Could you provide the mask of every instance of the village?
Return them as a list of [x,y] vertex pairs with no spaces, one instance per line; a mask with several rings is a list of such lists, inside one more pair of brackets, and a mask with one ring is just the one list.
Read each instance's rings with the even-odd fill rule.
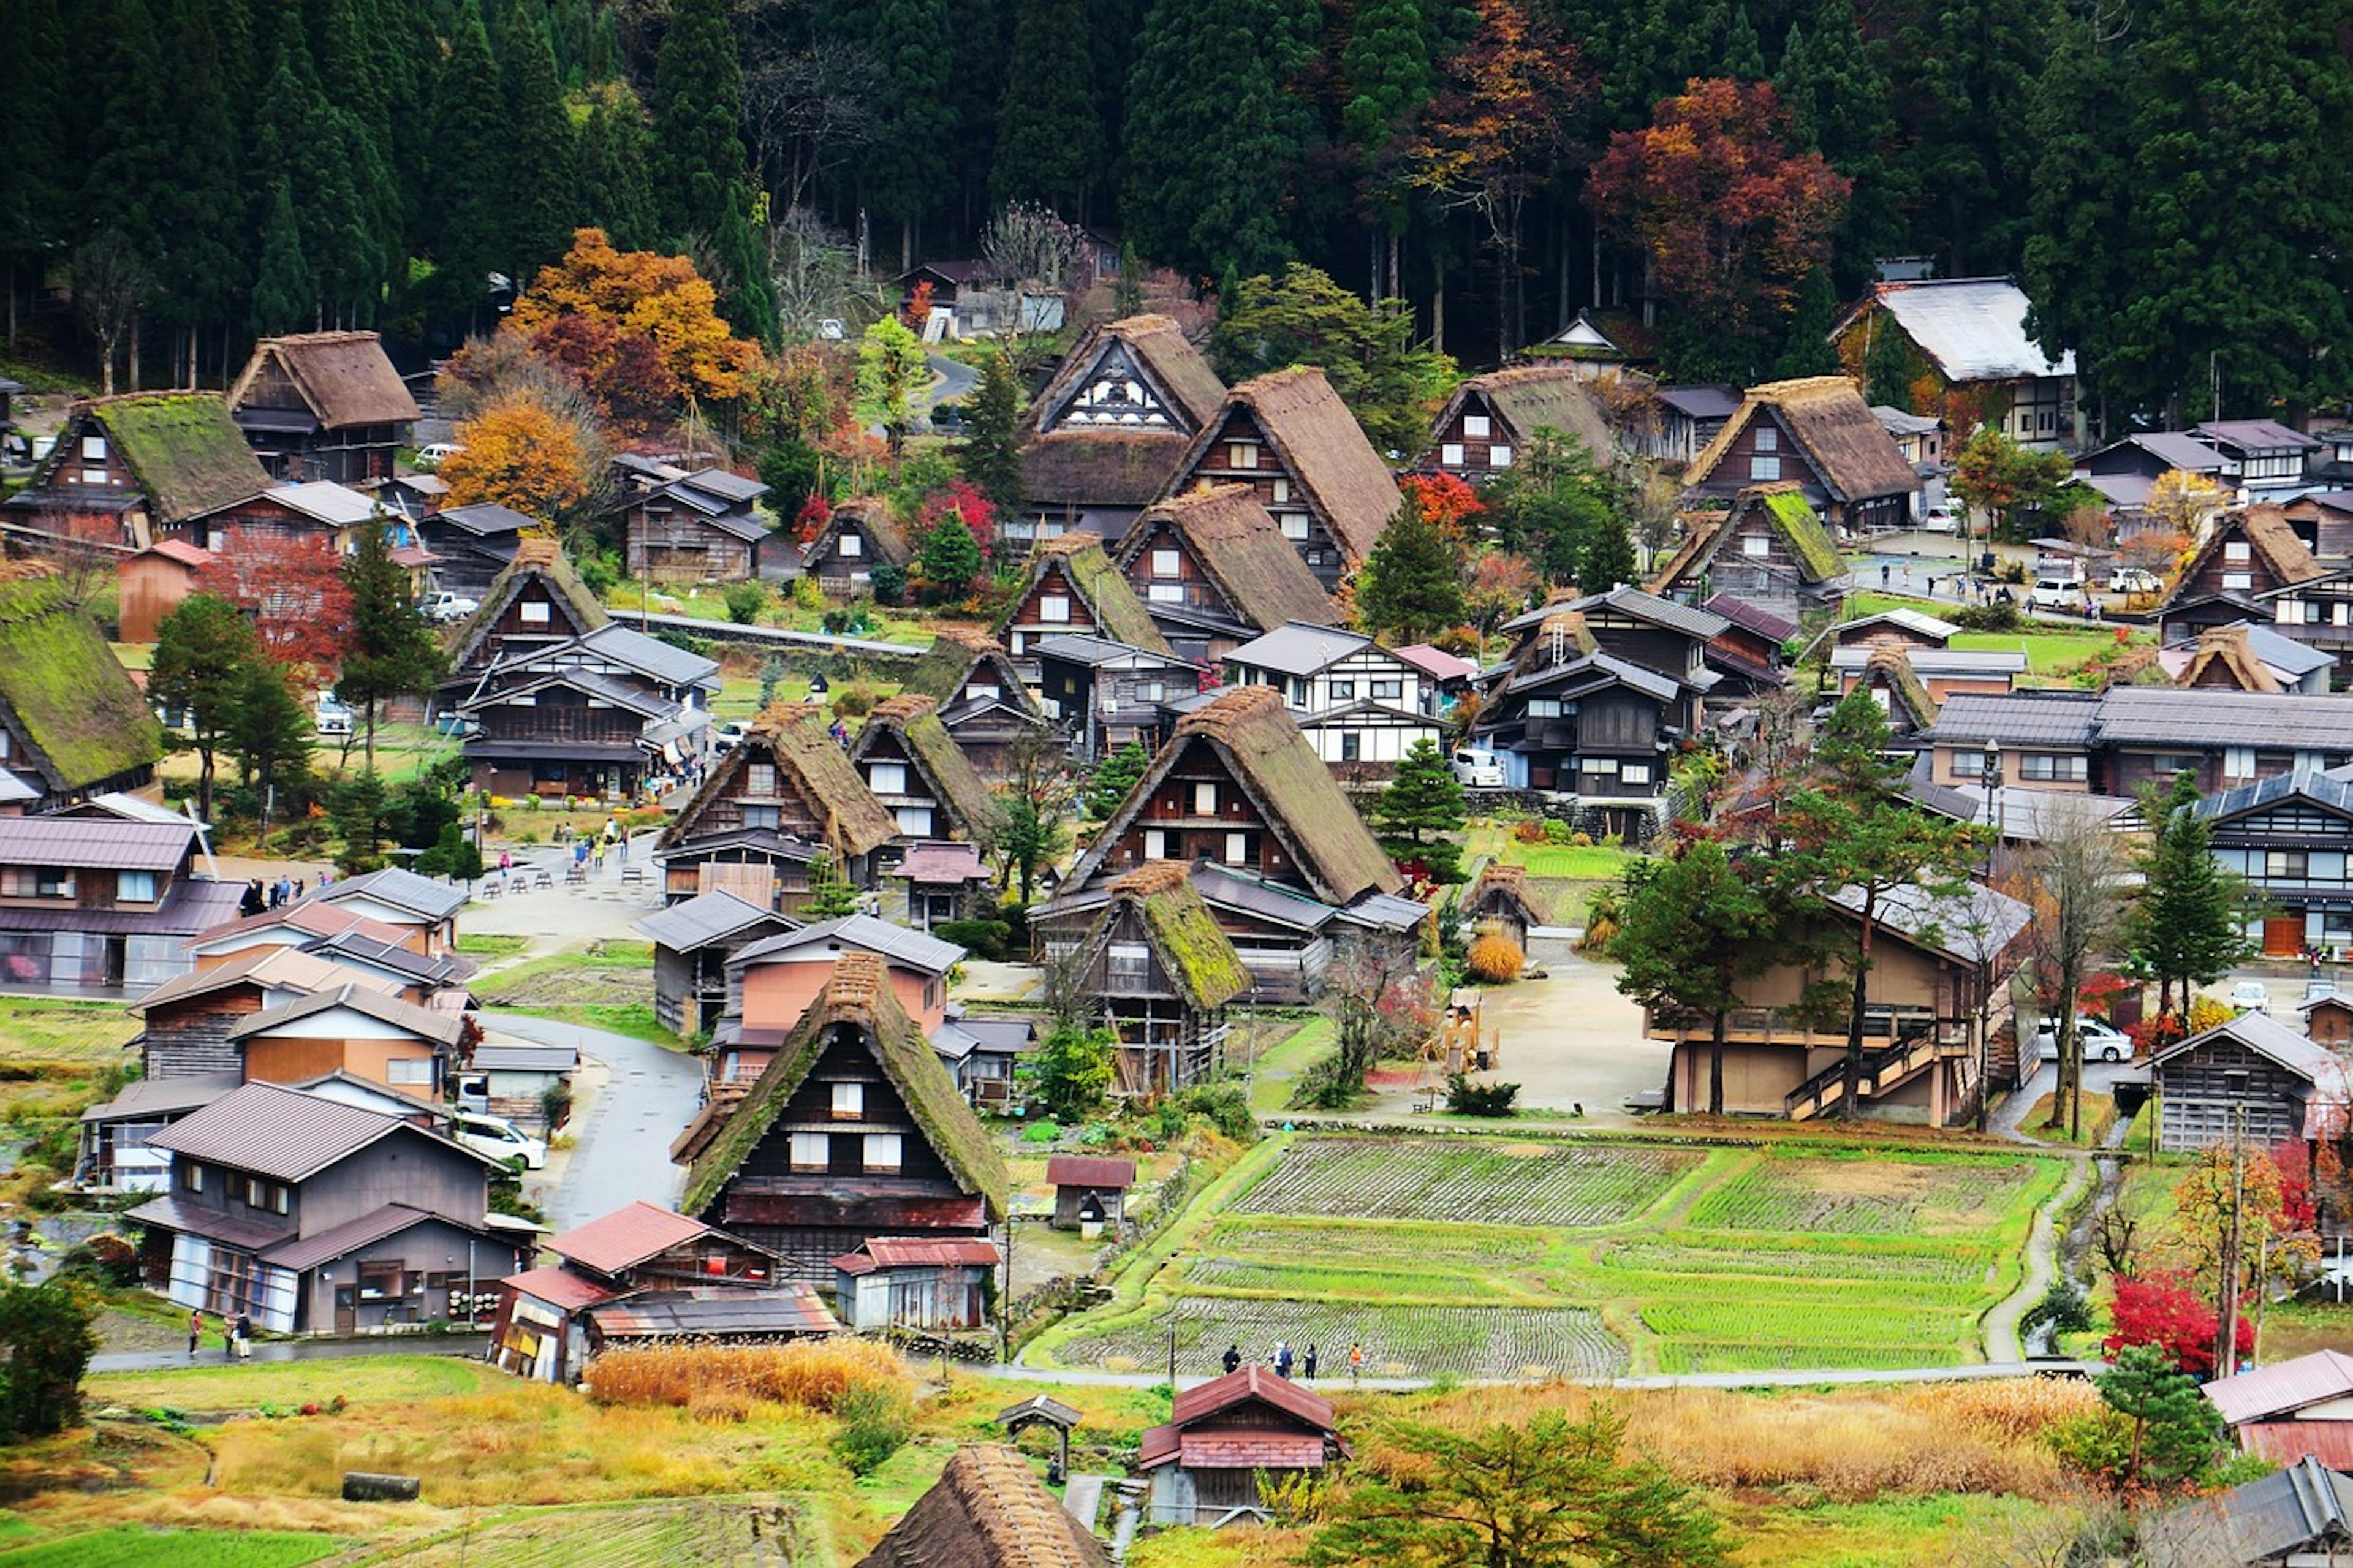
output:
[[24,0],[17,151],[0,174],[0,1564],[712,1563],[808,1568],[1270,1568],[1353,1563],[2274,1565],[2353,1550],[2353,317],[2333,262],[2353,240],[2353,198],[2258,196],[2281,162],[2325,174],[2327,145],[2225,102],[2353,104],[2344,28],[2263,5],[2228,28],[1996,0],[1975,32],[1878,0],[1576,5],[1124,0],[789,6],[768,0],[323,0],[301,7]]

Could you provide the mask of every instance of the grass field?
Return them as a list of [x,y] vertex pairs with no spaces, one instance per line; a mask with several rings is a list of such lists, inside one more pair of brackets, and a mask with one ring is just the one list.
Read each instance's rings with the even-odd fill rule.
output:
[[482,1004],[625,1035],[677,1050],[685,1043],[657,1022],[653,1012],[652,944],[639,941],[605,940],[591,943],[586,950],[525,961],[478,979],[472,988]]
[[1581,925],[1595,891],[1621,884],[1627,866],[1639,857],[1623,849],[1600,846],[1580,847],[1520,843],[1505,825],[1490,822],[1473,823],[1465,833],[1466,860],[1486,856],[1525,869],[1530,879],[1530,889],[1554,924]]
[[1044,1335],[1031,1354],[1066,1364],[1150,1370],[1165,1364],[1173,1329],[1180,1372],[1208,1372],[1229,1342],[1261,1360],[1276,1339],[1319,1345],[1328,1367],[1362,1340],[1375,1375],[1522,1376],[1535,1367],[1563,1374],[1936,1365],[1979,1361],[1981,1314],[2016,1287],[2031,1210],[2055,1191],[2063,1168],[2035,1156],[1825,1152],[1819,1148],[1687,1148],[1634,1142],[1547,1142],[1300,1136],[1233,1190],[1205,1201],[1148,1289]]
[[45,1541],[0,1553],[0,1563],[10,1568],[90,1568],[100,1563],[111,1568],[294,1568],[344,1552],[351,1542],[332,1535],[276,1531],[213,1531],[120,1527]]
[[[2116,647],[2116,630],[2046,626],[2028,619],[2024,630],[2014,632],[1959,632],[1951,639],[1953,648],[1983,651],[2024,651],[2028,663],[2026,684],[2059,683],[2085,660]],[[1915,598],[1864,593],[1854,596],[1850,605],[1856,617],[1900,607],[1945,616]],[[2151,635],[2144,628],[2133,628],[2127,631],[2126,643],[2147,642]]]

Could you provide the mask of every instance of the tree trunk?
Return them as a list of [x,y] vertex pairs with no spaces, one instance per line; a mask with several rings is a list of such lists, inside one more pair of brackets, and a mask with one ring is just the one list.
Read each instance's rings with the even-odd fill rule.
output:
[[1388,236],[1387,249],[1387,298],[1401,298],[1400,270],[1401,256],[1401,236],[1393,228]]
[[1858,1119],[1868,974],[1871,967],[1875,921],[1875,892],[1865,892],[1860,929],[1860,949],[1853,979],[1844,1078],[1845,1098],[1841,1111],[1843,1119]]
[[142,312],[135,310],[132,312],[129,330],[129,345],[127,369],[130,392],[135,393],[141,390]]
[[1725,1115],[1724,1063],[1727,1029],[1727,1018],[1725,1012],[1717,1011],[1713,1016],[1710,1059],[1709,1110],[1711,1115],[1720,1117]]
[[1442,355],[1445,352],[1445,264],[1442,251],[1434,251],[1432,262],[1434,278],[1432,302],[1432,351]]
[[199,778],[199,800],[198,816],[208,824],[212,819],[216,759],[214,749],[207,745],[199,747],[200,772]]
[[377,700],[372,695],[366,704],[366,725],[365,766],[370,773],[375,772],[375,748],[376,737],[377,713]]

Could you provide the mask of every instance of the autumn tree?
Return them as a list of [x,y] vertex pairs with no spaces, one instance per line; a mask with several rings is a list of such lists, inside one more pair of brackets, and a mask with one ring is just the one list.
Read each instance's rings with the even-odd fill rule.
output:
[[905,439],[915,416],[915,399],[928,384],[928,364],[922,342],[896,317],[885,316],[870,324],[858,346],[857,407],[861,419],[881,426],[894,463],[903,451]]
[[1460,547],[1451,547],[1437,526],[1424,515],[1417,497],[1409,492],[1366,560],[1355,583],[1358,626],[1369,634],[1412,644],[1463,621],[1467,609],[1457,567]]
[[234,603],[250,617],[268,658],[312,687],[331,683],[346,653],[351,616],[351,595],[343,572],[343,560],[331,536],[323,532],[289,533],[271,529],[232,526],[196,574],[199,590]]
[[561,261],[543,268],[515,309],[512,323],[543,353],[571,370],[610,416],[645,426],[649,413],[665,412],[680,397],[730,405],[746,396],[762,361],[759,344],[735,335],[718,310],[717,293],[688,257],[616,249],[601,229],[582,228]]
[[1974,510],[1987,514],[1991,531],[2005,537],[2017,537],[2026,531],[2072,478],[2071,459],[2063,452],[2035,452],[2023,447],[1995,425],[1980,426],[1963,446],[1956,460],[1950,486],[1953,494]]
[[1465,605],[1472,623],[1484,636],[1492,632],[1496,626],[1527,610],[1543,586],[1542,574],[1525,557],[1502,549],[1491,549],[1480,554],[1473,563],[1465,594]]
[[2153,480],[2141,510],[2165,532],[2179,537],[2186,543],[2201,536],[2208,523],[2230,505],[2231,494],[2221,483],[2202,474],[2177,468],[2168,470]]
[[1787,144],[1788,119],[1770,83],[1694,79],[1682,94],[1660,101],[1648,129],[1615,133],[1588,184],[1586,201],[1607,229],[1640,248],[1654,293],[1675,312],[1690,363],[1678,365],[1678,374],[1693,374],[1700,365],[1741,374],[1795,304],[1800,283],[1829,258],[1829,239],[1852,187],[1819,153],[1793,153]]
[[2082,1043],[2076,1022],[2083,987],[2096,967],[2112,957],[2120,945],[2126,864],[2122,845],[2108,821],[2086,806],[2055,801],[2047,824],[2005,890],[2026,905],[2030,916],[2024,933],[2046,1016],[2057,1019],[2058,1084],[2049,1125],[2059,1126],[2063,1116],[2070,1139],[2080,1139],[2083,1083]]
[[536,401],[518,396],[456,425],[456,438],[461,449],[446,458],[438,472],[449,484],[448,505],[457,506],[492,502],[534,517],[550,520],[586,499],[593,484],[588,456],[580,444],[575,428]]

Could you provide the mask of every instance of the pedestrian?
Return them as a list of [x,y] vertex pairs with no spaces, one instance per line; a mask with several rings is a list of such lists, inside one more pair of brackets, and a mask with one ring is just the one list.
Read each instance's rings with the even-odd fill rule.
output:
[[241,916],[248,916],[263,912],[268,907],[260,879],[251,879],[240,900],[239,911]]
[[319,886],[323,889],[332,885],[334,878],[332,868],[322,868],[319,879]]
[[297,879],[294,883],[293,889],[293,897],[296,901],[300,901],[305,895],[306,879]]
[[502,850],[499,861],[499,866],[501,886],[505,885],[509,879],[512,864],[512,851]]
[[1289,1381],[1293,1364],[1293,1352],[1286,1342],[1278,1342],[1274,1358],[1274,1369],[1277,1376]]
[[253,1329],[249,1316],[247,1312],[241,1310],[234,1325],[237,1356],[239,1361],[250,1361]]
[[2104,617],[2104,602],[2098,598],[2094,596],[2089,603],[2089,614],[2092,620],[2097,625]]
[[1313,1381],[1316,1378],[1319,1357],[1317,1346],[1312,1341],[1304,1354],[1303,1367],[1304,1380]]
[[1348,1353],[1348,1364],[1352,1382],[1360,1380],[1365,1360],[1365,1351],[1360,1342],[1352,1342]]
[[593,851],[593,867],[596,871],[601,872],[605,858],[607,846],[603,838],[595,841]]
[[572,842],[573,858],[576,868],[586,867],[590,853],[590,845],[587,840],[576,838]]
[[1239,1348],[1238,1342],[1230,1343],[1221,1359],[1222,1368],[1225,1373],[1230,1374],[1239,1370],[1242,1359]]
[[1885,563],[1882,563],[1879,569],[1883,589],[1888,587],[1890,582],[1891,573],[1890,565]]
[[199,1310],[193,1310],[190,1315],[188,1325],[189,1356],[192,1363],[197,1354],[204,1328],[203,1312]]
[[618,865],[625,867],[628,863],[628,858],[629,844],[628,836],[625,832],[617,839],[615,845]]
[[236,1334],[234,1325],[225,1311],[219,1318],[219,1331],[222,1338],[225,1363],[236,1359]]

